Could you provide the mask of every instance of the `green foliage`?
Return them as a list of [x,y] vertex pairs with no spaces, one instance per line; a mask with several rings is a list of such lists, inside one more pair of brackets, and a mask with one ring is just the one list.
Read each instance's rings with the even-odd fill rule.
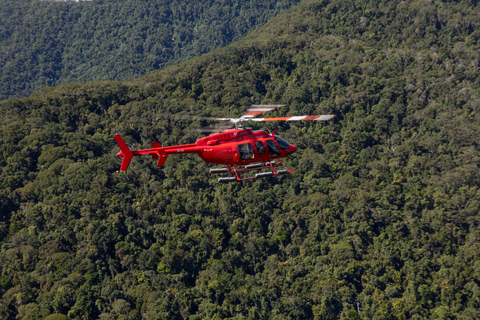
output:
[[[241,41],[198,58],[148,74],[131,82],[93,82],[72,84],[38,91],[28,98],[0,102],[0,203],[2,210],[0,217],[0,318],[42,318],[59,314],[72,318],[162,318],[175,319],[234,318],[351,319],[478,318],[480,303],[479,163],[480,159],[478,53],[479,10],[473,2],[410,1],[368,2],[309,0],[277,17]],[[120,133],[133,148],[144,148],[153,140],[165,145],[191,143],[200,137],[189,129],[207,124],[167,118],[166,114],[209,116],[239,116],[250,103],[286,103],[275,115],[337,114],[329,123],[277,123],[282,136],[300,148],[287,165],[297,170],[284,177],[222,185],[207,174],[209,166],[193,155],[172,156],[161,169],[150,159],[134,159],[127,172],[119,174],[114,133]]]
[[72,82],[100,80],[128,80],[163,67],[185,61],[237,40],[263,24],[270,18],[298,3],[300,0],[268,0],[251,2],[214,0],[197,2],[179,0],[169,1],[144,0],[140,2],[132,0],[67,1],[27,0],[10,1],[0,0],[0,20],[2,24],[0,31],[0,100],[16,97],[24,97],[41,88]]

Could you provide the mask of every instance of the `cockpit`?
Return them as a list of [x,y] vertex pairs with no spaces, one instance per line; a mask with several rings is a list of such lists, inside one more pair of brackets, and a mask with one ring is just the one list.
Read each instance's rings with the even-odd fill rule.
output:
[[287,149],[291,146],[290,145],[286,140],[281,137],[277,135],[274,135],[276,141],[278,145],[281,149]]
[[[254,144],[250,142],[245,143],[241,143],[237,145],[237,149],[241,160],[249,160],[254,159],[258,156],[261,156],[268,152],[269,157],[274,157],[281,156],[282,154],[281,150],[287,150],[288,153],[294,152],[297,148],[295,146],[291,145],[284,139],[277,135],[274,135],[274,139],[270,138],[263,141],[261,140],[257,140],[253,142]],[[255,147],[256,153],[254,150],[253,145]]]

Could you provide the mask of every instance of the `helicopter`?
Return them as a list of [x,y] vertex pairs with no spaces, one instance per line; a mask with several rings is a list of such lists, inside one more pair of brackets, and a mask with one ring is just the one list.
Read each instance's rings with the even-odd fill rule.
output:
[[[131,150],[119,134],[113,135],[121,150],[117,153],[117,157],[122,157],[122,162],[119,171],[126,171],[133,156],[140,156],[144,155],[151,156],[154,160],[158,159],[157,166],[163,166],[169,155],[189,153],[196,153],[204,162],[223,165],[219,168],[211,168],[208,173],[213,174],[224,173],[231,176],[218,178],[218,183],[236,182],[291,173],[295,169],[277,169],[283,162],[277,160],[288,156],[297,150],[296,146],[291,144],[276,134],[278,129],[271,132],[244,127],[243,123],[249,121],[261,122],[266,121],[299,121],[303,120],[324,121],[332,119],[336,115],[296,116],[268,118],[258,118],[262,113],[276,109],[285,105],[251,105],[240,118],[221,118],[199,117],[195,119],[206,120],[228,121],[230,125],[210,128],[203,128],[196,131],[209,132],[215,132],[208,136],[198,139],[196,143],[163,147],[157,142],[152,142],[152,148],[139,150]],[[253,171],[271,168],[271,171],[256,173],[253,177],[241,178],[239,173]]]

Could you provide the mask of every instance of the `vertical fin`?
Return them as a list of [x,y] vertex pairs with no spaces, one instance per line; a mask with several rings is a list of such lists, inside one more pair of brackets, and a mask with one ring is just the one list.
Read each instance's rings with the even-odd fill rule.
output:
[[152,159],[156,159],[158,158],[157,166],[163,166],[168,156],[168,154],[162,149],[161,145],[157,142],[152,142],[152,146],[156,149],[157,154],[153,155],[152,158]]
[[126,144],[120,135],[116,134],[114,137],[116,140],[121,150],[117,155],[123,157],[120,169],[119,171],[126,171],[128,167],[133,156],[133,154],[129,147]]
[[163,166],[168,156],[167,152],[162,148],[159,148],[157,151],[158,155],[158,159],[157,166]]

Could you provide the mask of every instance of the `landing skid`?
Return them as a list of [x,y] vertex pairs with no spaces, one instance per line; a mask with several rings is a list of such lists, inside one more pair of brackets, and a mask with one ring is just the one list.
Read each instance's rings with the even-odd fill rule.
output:
[[[250,180],[264,177],[280,175],[290,173],[295,169],[287,170],[285,169],[281,170],[274,170],[283,162],[281,161],[277,163],[273,161],[269,162],[263,162],[247,165],[243,168],[238,168],[229,165],[226,167],[210,169],[210,174],[220,173],[233,174],[236,176],[232,177],[227,177],[219,178],[218,181],[220,183],[237,182],[239,181]],[[246,178],[240,178],[238,174],[240,173],[258,170],[262,170],[263,169],[269,169],[273,170],[269,172],[265,172],[257,173],[255,176]]]

